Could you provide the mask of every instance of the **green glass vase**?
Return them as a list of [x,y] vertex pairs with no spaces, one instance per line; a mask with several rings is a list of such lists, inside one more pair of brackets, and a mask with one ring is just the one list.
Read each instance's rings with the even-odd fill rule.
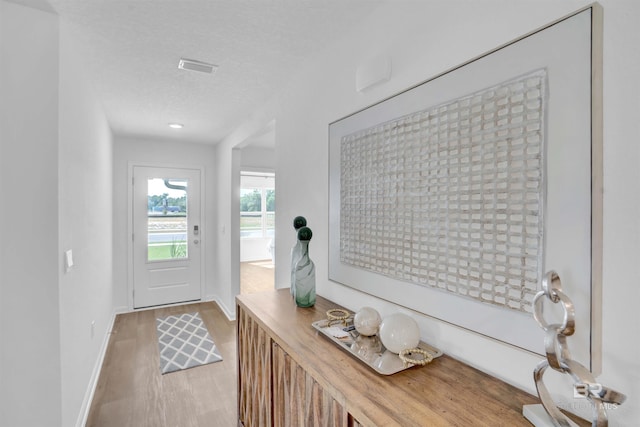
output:
[[298,239],[301,245],[302,256],[296,264],[295,271],[295,297],[296,305],[300,307],[310,307],[314,305],[316,300],[315,266],[309,255],[309,242],[311,238],[311,230],[307,227],[302,227],[298,233]]

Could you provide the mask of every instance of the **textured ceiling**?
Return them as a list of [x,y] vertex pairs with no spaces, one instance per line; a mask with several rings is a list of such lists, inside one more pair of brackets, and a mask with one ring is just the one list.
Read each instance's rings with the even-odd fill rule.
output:
[[[88,72],[115,134],[171,138],[200,142],[217,143],[237,127],[256,107],[261,105],[284,85],[300,64],[319,51],[349,33],[360,21],[380,4],[379,0],[129,0],[47,0],[48,4],[57,12],[73,36],[79,60]],[[215,76],[179,70],[176,65],[181,57],[213,63],[219,66]],[[168,122],[182,122],[186,126],[179,131],[168,128]]]

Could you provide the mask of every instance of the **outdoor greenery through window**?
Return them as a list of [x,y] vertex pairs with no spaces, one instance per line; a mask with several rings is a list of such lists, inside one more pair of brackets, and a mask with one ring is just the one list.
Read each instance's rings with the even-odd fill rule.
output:
[[275,201],[274,178],[273,174],[243,173],[241,177],[240,204],[240,211],[241,217],[240,221],[241,233],[241,238],[262,238],[274,236],[275,218]]
[[188,228],[187,219],[187,179],[174,179],[154,178],[148,180],[148,204],[147,208],[148,216],[148,261],[156,261],[179,258],[187,258],[187,232]]

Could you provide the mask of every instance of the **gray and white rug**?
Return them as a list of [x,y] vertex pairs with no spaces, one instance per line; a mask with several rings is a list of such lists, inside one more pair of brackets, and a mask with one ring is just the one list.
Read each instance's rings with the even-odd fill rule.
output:
[[160,367],[163,374],[219,361],[223,360],[197,311],[175,316],[167,316],[156,319],[157,333],[159,341],[160,359]]

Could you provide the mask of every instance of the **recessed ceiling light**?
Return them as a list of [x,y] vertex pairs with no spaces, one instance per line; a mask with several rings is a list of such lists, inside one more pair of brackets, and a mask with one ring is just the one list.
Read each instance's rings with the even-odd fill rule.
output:
[[176,129],[181,129],[185,126],[183,124],[179,123],[170,123],[167,125],[171,128]]
[[194,71],[211,74],[218,68],[216,65],[200,61],[182,58],[181,58],[178,65],[178,69]]

